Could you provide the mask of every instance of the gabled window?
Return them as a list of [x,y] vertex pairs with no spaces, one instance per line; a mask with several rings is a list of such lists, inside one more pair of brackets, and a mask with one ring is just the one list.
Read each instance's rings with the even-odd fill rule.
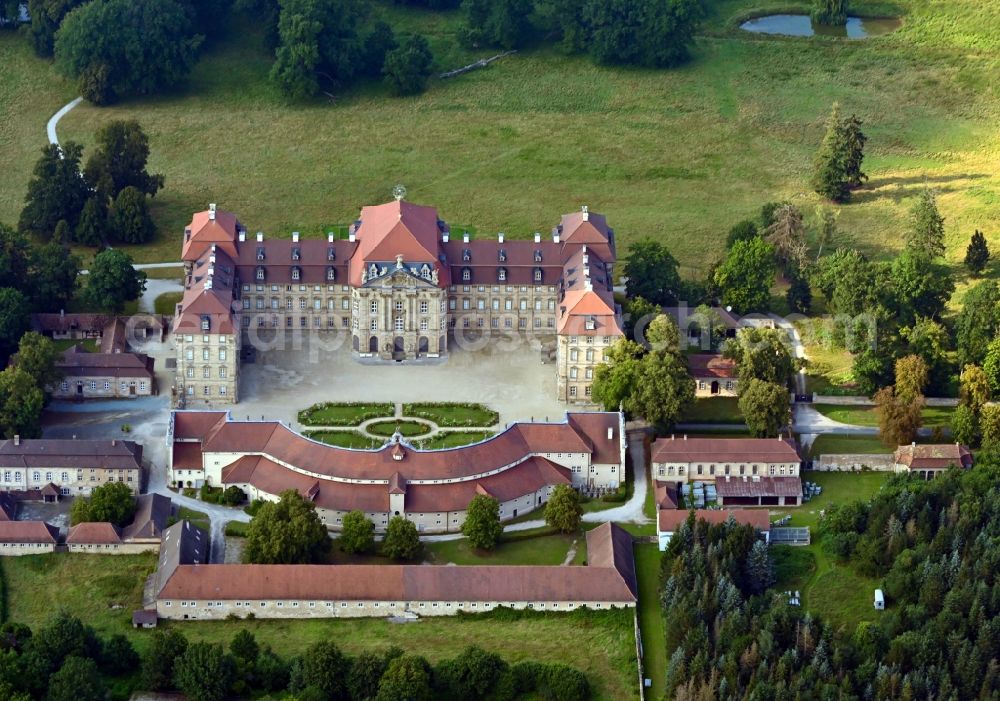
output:
[[329,281],[335,281],[335,270],[333,266],[328,266],[327,271],[326,279]]
[[507,270],[504,268],[499,268],[498,271],[498,280],[501,281],[506,281],[507,277]]
[[298,266],[293,266],[291,270],[291,279],[297,281],[301,279],[301,270]]
[[336,255],[335,248],[333,247],[328,247],[328,261],[332,261],[336,260]]
[[498,253],[498,258],[499,262],[506,262],[507,258],[506,252],[505,249],[500,249]]
[[369,276],[368,274],[369,279],[376,277],[378,274],[378,268],[374,263],[369,266]]
[[291,256],[292,260],[296,261],[300,260],[301,256],[301,250],[297,247],[293,247],[291,250]]
[[471,250],[467,248],[463,250],[463,262],[467,262],[471,261]]
[[543,273],[541,268],[536,268],[534,271],[534,281],[539,283],[542,281],[542,277]]
[[256,279],[260,281],[265,280],[265,270],[263,266],[258,266],[256,270]]
[[262,246],[258,246],[256,250],[256,257],[257,261],[263,261],[265,258],[265,248]]
[[463,268],[462,273],[462,280],[467,282],[471,280],[471,270],[468,268]]
[[538,263],[542,262],[542,253],[540,249],[536,249],[534,252],[534,262]]
[[208,331],[210,328],[210,317],[204,314],[201,318],[201,329],[204,331]]

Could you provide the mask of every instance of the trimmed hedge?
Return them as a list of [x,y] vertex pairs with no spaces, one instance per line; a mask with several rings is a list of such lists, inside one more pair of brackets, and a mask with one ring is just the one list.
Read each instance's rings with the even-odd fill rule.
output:
[[[497,424],[499,420],[499,413],[484,405],[476,403],[435,402],[403,404],[403,415],[432,421],[441,427],[488,427]],[[462,414],[468,414],[463,419]]]

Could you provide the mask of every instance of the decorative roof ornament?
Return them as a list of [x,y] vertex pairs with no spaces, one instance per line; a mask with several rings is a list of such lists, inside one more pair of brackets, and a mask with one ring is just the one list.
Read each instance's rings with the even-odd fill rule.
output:
[[396,184],[393,188],[392,193],[394,198],[398,201],[404,199],[407,193],[405,186],[402,184]]

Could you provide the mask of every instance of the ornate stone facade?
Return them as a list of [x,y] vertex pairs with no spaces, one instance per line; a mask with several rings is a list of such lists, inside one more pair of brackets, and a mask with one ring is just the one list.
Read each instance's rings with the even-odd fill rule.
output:
[[[622,334],[620,312],[612,296],[615,238],[604,217],[586,210],[563,216],[549,240],[506,241],[502,233],[492,240],[451,239],[450,229],[434,209],[399,200],[363,209],[345,241],[329,234],[326,240],[267,239],[259,232],[253,242],[234,215],[214,208],[195,214],[186,232],[182,256],[188,271],[186,295],[180,306],[174,333],[183,332],[178,361],[180,402],[188,406],[217,406],[238,402],[238,364],[240,336],[251,342],[255,333],[292,329],[342,333],[355,356],[386,361],[417,360],[447,356],[450,338],[515,337],[556,349],[559,400],[589,404],[593,369],[603,358],[603,350]],[[236,348],[225,368],[216,358],[220,346]]]

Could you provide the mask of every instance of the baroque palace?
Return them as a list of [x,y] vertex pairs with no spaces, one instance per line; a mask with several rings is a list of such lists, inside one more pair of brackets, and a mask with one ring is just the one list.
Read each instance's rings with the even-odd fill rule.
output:
[[604,351],[622,335],[621,309],[614,303],[612,287],[616,237],[604,217],[586,209],[563,216],[548,238],[536,233],[533,240],[505,240],[503,232],[490,240],[472,240],[466,232],[456,239],[434,208],[416,205],[400,198],[384,204],[364,207],[345,239],[329,234],[326,239],[265,239],[263,232],[250,237],[235,215],[214,207],[195,214],[185,230],[182,257],[186,271],[185,292],[176,312],[174,329],[178,356],[177,403],[189,407],[227,406],[238,402],[241,348],[253,335],[292,330],[348,334],[355,357],[387,362],[442,358],[448,354],[450,336],[530,336],[555,349],[558,400],[589,404],[593,370],[603,359]]

